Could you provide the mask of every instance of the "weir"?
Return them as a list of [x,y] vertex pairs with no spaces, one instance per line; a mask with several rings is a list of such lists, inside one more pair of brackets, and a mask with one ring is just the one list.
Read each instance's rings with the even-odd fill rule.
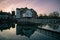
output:
[[43,23],[41,24],[46,23],[57,24],[59,24],[60,23],[60,19],[37,19],[33,18],[27,19],[29,18],[24,18],[22,19],[17,19],[17,22],[20,23],[21,22],[26,23],[30,22],[31,23]]

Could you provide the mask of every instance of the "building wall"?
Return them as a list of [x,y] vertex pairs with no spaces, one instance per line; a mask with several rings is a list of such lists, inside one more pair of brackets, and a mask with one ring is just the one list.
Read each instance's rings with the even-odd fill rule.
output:
[[26,10],[26,12],[25,13],[21,13],[21,10],[18,10],[17,8],[16,13],[16,18],[20,18],[27,17],[32,17],[32,13],[31,10]]
[[32,13],[33,14],[31,10],[27,10],[23,15],[23,17],[32,17]]
[[16,18],[20,18],[20,10],[17,9],[16,12]]
[[0,20],[2,18],[3,19],[7,19],[8,17],[8,15],[0,15]]

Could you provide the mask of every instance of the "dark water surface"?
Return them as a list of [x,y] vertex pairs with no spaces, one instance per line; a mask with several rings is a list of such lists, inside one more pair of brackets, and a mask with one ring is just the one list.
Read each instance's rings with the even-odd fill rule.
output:
[[[32,26],[34,25],[29,26],[25,26],[24,24],[24,26],[12,23],[8,24],[0,24],[0,40],[60,40],[60,33],[59,35],[60,31],[60,25],[56,24],[52,24],[44,25],[42,24],[38,26]],[[54,32],[43,30],[44,29],[46,29],[49,30],[47,29],[51,30],[56,31],[56,33]],[[43,29],[39,29],[42,28],[43,28]],[[57,34],[57,32],[58,32],[58,33]]]

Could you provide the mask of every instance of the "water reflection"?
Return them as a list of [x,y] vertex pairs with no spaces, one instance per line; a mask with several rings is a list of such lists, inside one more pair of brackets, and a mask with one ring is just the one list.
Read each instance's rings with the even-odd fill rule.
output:
[[[21,25],[17,24],[17,25],[14,23],[3,23],[5,24],[0,24],[0,31],[3,31],[1,32],[0,33],[0,39],[4,40],[2,39],[11,40],[9,39],[14,40],[60,40],[59,36],[60,38],[60,34],[59,33],[47,30],[48,28],[53,29],[58,31],[59,28],[60,30],[60,26],[57,24],[44,24],[34,25],[35,26],[31,25],[29,26],[25,25]],[[8,30],[6,29],[10,29],[9,31],[5,31],[3,30]],[[44,29],[40,29],[42,28],[43,28],[43,27],[47,29],[46,30]],[[46,25],[47,25],[49,26],[47,27]],[[40,27],[41,28],[38,27],[39,25]],[[12,28],[12,29],[9,28],[13,27]],[[15,25],[16,25],[16,26],[15,27]],[[14,29],[13,30],[13,28],[14,28]]]
[[[17,25],[16,30],[16,34],[18,35],[25,36],[29,37],[35,32],[36,28],[33,28],[33,26],[25,26]],[[35,27],[36,26],[34,26],[34,27]]]
[[44,28],[49,30],[53,29],[51,30],[56,30],[60,31],[60,30],[57,29],[60,29],[60,25],[58,24],[39,24],[41,25],[36,25],[40,28]]
[[[17,27],[16,27],[16,35],[26,36],[25,37],[31,38],[32,35],[34,34],[35,32],[39,32],[39,34],[45,34],[41,36],[44,36],[44,35],[49,38],[48,39],[50,39],[49,37],[53,37],[52,39],[56,39],[56,40],[59,40],[60,39],[59,37],[60,37],[60,34],[56,32],[53,31],[50,31],[50,30],[45,30],[45,29],[42,29],[37,27],[38,25],[37,26],[22,26],[17,24]],[[35,34],[34,36],[37,35]],[[40,35],[38,35],[39,37]],[[45,26],[45,25],[44,25]],[[49,37],[48,36],[49,36]],[[37,38],[37,37],[36,38]],[[39,38],[38,38],[39,39]]]
[[59,26],[58,24],[48,24],[49,27],[56,30],[60,27]]
[[0,24],[0,28],[1,32],[4,30],[5,30],[9,29],[9,31],[11,27],[14,28],[15,28],[15,24],[13,23],[8,23],[10,24],[5,23],[4,24]]

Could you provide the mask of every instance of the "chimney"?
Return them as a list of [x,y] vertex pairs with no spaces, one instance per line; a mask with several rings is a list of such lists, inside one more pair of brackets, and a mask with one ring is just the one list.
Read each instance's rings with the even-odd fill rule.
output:
[[12,11],[12,15],[15,15],[15,11]]

